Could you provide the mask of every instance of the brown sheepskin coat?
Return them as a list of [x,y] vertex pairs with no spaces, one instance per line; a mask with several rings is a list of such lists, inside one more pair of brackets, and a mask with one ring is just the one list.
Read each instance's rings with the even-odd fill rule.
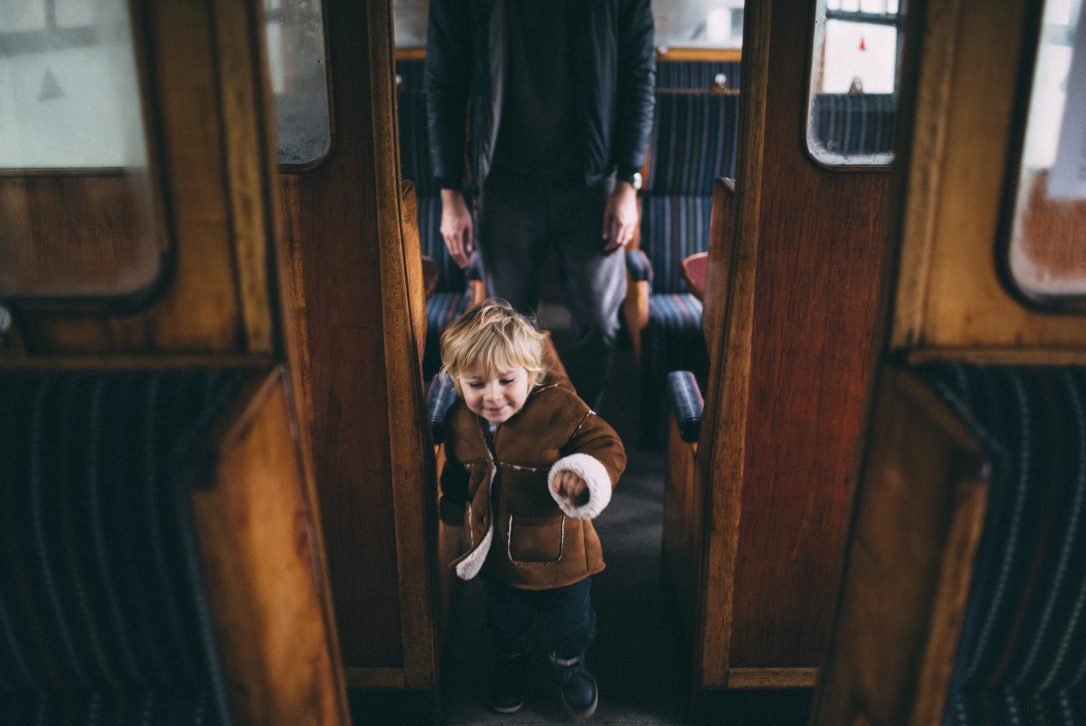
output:
[[[441,517],[446,523],[464,526],[470,549],[453,563],[460,578],[471,579],[481,571],[513,587],[525,589],[550,589],[575,583],[604,569],[601,545],[591,521],[607,506],[613,489],[626,465],[626,454],[618,435],[575,394],[565,378],[549,376],[541,386],[530,393],[523,408],[494,431],[493,456],[487,445],[483,427],[488,424],[471,412],[460,398],[450,408],[445,416],[446,461],[442,476]],[[555,472],[570,469],[588,483],[589,499],[579,504],[553,493],[549,483]]]

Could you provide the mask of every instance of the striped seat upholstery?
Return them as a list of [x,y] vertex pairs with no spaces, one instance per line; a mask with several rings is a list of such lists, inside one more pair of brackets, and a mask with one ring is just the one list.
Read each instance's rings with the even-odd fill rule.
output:
[[1082,557],[1086,549],[1086,369],[1062,367],[1039,368],[937,364],[923,367],[920,372],[981,441],[992,464],[989,508],[978,548],[943,724],[1086,724],[1086,570]]
[[0,694],[0,724],[225,724],[231,722],[185,495],[203,463],[195,445],[247,375],[216,370],[179,370],[164,372],[8,372],[0,374]]
[[458,395],[453,381],[447,374],[435,375],[431,382],[428,395],[428,417],[430,422],[434,444],[444,443],[443,426],[446,413],[450,406],[455,402]]
[[659,90],[673,90],[680,89],[705,91],[714,87],[716,75],[723,74],[726,79],[726,87],[730,90],[738,90],[740,86],[740,63],[721,61],[706,62],[698,61],[658,61],[656,67],[656,78],[655,87]]
[[685,256],[708,249],[712,186],[718,176],[734,176],[737,138],[738,97],[734,95],[680,92],[657,92],[649,170],[642,202],[640,248],[652,265],[652,277],[648,324],[643,333],[643,364],[651,378],[660,379],[668,370],[689,369],[703,376],[708,366],[701,329],[702,305],[689,291],[682,275],[681,264]]
[[396,62],[396,71],[399,78],[398,111],[401,172],[403,178],[413,180],[415,184],[421,254],[435,260],[439,270],[436,291],[427,301],[428,330],[423,365],[424,378],[430,378],[440,367],[439,339],[446,326],[462,312],[468,299],[465,294],[469,279],[479,279],[476,271],[470,270],[466,273],[449,256],[440,232],[441,206],[439,191],[435,185],[430,161],[426,113],[426,97],[423,87],[423,74],[424,62],[420,60],[402,60]]
[[862,94],[815,94],[812,112],[814,135],[826,150],[836,154],[849,155],[884,154],[892,152],[894,140],[894,127],[896,119],[896,101],[893,94]]
[[693,372],[682,370],[678,370],[667,373],[667,388],[668,400],[679,430],[679,434],[683,441],[690,443],[697,442],[700,435],[700,430],[704,409],[704,400]]

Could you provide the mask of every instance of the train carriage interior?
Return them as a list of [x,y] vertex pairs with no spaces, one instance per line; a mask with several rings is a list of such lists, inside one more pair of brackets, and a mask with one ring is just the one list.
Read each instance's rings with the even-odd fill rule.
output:
[[[595,521],[608,567],[591,580],[599,632],[586,657],[600,687],[595,723],[766,726],[1086,724],[1086,254],[1086,29],[1080,0],[653,0],[653,111],[634,237],[622,250],[627,283],[615,360],[597,411],[622,437],[630,461],[608,507]],[[462,268],[445,247],[427,118],[427,0],[0,0],[0,724],[543,724],[568,722],[545,653],[532,651],[525,705],[516,713],[494,713],[488,699],[495,649],[488,626],[485,582],[453,573],[468,536],[439,519],[440,477],[447,463],[445,416],[458,391],[440,371],[440,333],[488,292],[479,253]],[[537,319],[552,370],[564,370],[574,337],[557,260],[544,263]],[[522,0],[471,0],[471,12]],[[635,0],[583,0],[625,8]]]

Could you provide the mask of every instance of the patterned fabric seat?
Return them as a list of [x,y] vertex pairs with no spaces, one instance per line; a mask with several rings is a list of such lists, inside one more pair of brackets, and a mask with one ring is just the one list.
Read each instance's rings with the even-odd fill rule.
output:
[[737,138],[738,96],[733,94],[657,91],[655,118],[650,148],[648,173],[643,193],[639,249],[626,252],[630,284],[625,309],[627,325],[642,365],[643,434],[650,438],[655,426],[648,421],[661,418],[663,378],[669,370],[686,369],[704,378],[708,361],[701,329],[702,304],[688,288],[681,271],[683,258],[708,249],[712,183],[720,176],[734,176]]
[[706,91],[718,87],[717,78],[723,75],[726,89],[737,91],[740,87],[740,63],[736,61],[657,61],[655,86],[657,90],[676,89]]
[[248,374],[216,370],[179,370],[164,372],[9,372],[0,374],[0,626],[0,724],[226,724],[231,722],[219,657],[215,646],[185,491],[198,460],[195,445]]
[[426,302],[428,326],[423,366],[424,379],[429,379],[440,367],[439,338],[444,329],[464,311],[470,301],[469,280],[480,280],[477,269],[462,270],[449,255],[440,233],[441,209],[439,191],[435,186],[430,162],[426,112],[426,97],[423,88],[423,60],[402,60],[395,63],[398,79],[398,107],[401,175],[415,184],[421,254],[434,260],[439,268],[436,290]]
[[1080,559],[1086,543],[1086,369],[1063,367],[1026,367],[932,364],[918,371],[970,428],[989,456],[992,468],[988,510],[977,553],[943,721],[944,725],[1086,723],[1086,570]]
[[813,134],[825,150],[835,154],[852,155],[887,154],[893,151],[894,127],[896,120],[896,100],[894,94],[816,94],[812,110]]

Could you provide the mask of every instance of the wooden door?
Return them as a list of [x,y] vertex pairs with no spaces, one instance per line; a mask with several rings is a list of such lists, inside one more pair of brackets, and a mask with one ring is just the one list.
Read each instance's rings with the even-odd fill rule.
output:
[[[743,52],[740,145],[734,212],[734,227],[719,225],[709,253],[717,268],[726,260],[726,283],[713,288],[706,303],[721,329],[709,332],[711,365],[698,459],[696,500],[703,503],[702,548],[696,617],[695,689],[702,692],[725,688],[811,686],[829,630],[839,554],[844,538],[849,489],[875,350],[876,306],[887,253],[889,170],[832,170],[813,161],[804,144],[814,5],[770,1],[748,4]],[[722,255],[718,246],[733,243]]]

